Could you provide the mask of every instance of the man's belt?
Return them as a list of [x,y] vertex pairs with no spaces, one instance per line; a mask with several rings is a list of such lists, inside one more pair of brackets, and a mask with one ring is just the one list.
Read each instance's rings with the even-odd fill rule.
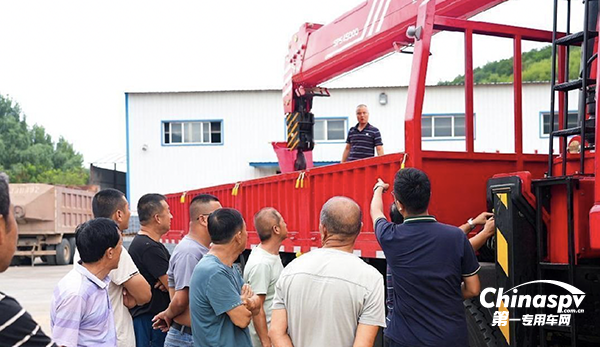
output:
[[174,321],[171,323],[171,327],[181,332],[181,333],[185,333],[191,335],[192,335],[192,328],[184,325],[182,325]]

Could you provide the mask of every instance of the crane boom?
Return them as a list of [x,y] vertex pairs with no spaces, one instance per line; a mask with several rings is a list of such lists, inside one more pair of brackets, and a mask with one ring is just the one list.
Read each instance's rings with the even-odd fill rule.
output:
[[[288,45],[289,51],[284,63],[284,76],[283,99],[285,114],[298,111],[296,90],[300,87],[307,89],[315,87],[321,83],[380,57],[394,50],[394,46],[404,46],[413,42],[405,35],[408,27],[415,24],[419,5],[424,2],[436,0],[368,0],[326,25],[307,23],[303,24]],[[465,19],[488,9],[506,0],[437,0],[436,5],[436,15]]]

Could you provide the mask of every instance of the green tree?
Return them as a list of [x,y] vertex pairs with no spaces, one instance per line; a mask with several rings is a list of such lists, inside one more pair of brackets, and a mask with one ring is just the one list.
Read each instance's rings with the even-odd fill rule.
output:
[[10,98],[0,95],[0,171],[5,171],[11,176],[11,182],[18,183],[42,183],[72,185],[82,185],[87,184],[89,174],[87,169],[83,168],[83,156],[74,150],[73,146],[61,136],[57,143],[53,142],[51,136],[46,133],[43,126],[35,125],[29,127],[19,105]]
[[[551,45],[540,49],[534,49],[530,51],[522,53],[522,79],[527,82],[542,81],[550,81],[551,77]],[[475,83],[499,83],[503,82],[508,83],[513,82],[513,59],[509,58],[488,63],[473,70],[473,78]],[[569,79],[573,80],[578,78],[580,66],[580,55],[581,51],[579,47],[571,47],[569,54]],[[447,81],[439,82],[438,85],[455,85],[464,84],[464,75],[459,75],[451,81]]]

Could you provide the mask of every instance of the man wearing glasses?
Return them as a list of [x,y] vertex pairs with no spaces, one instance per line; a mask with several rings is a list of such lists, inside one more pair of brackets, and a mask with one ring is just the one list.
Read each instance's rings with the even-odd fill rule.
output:
[[169,307],[155,316],[153,320],[155,329],[160,329],[167,333],[164,346],[166,347],[193,346],[189,305],[189,286],[193,271],[198,262],[208,253],[211,240],[208,230],[208,216],[214,211],[222,207],[219,201],[215,196],[207,194],[200,194],[192,199],[190,206],[190,227],[189,232],[178,244],[174,250],[169,262],[169,267],[167,272],[169,292],[171,300]]

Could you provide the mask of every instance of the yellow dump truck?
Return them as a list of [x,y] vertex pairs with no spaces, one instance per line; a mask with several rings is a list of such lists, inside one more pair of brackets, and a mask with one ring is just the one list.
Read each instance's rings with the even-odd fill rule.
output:
[[58,186],[43,184],[10,184],[10,191],[11,201],[14,206],[14,213],[18,224],[19,234],[18,242],[13,264],[18,265],[33,264],[36,257],[40,257],[44,261],[50,264],[62,265],[71,264],[75,250],[75,243],[74,232],[78,225],[92,218],[92,201],[95,191],[89,189]]

